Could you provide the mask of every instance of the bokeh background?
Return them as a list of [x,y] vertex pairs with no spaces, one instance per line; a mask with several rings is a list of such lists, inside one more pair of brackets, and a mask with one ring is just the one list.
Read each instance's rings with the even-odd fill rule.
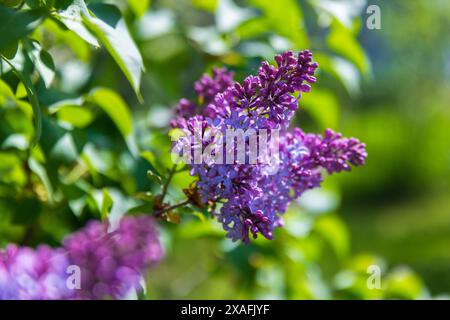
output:
[[[55,63],[56,80],[50,89],[37,84],[41,104],[47,107],[41,146],[33,151],[34,163],[27,162],[27,144],[33,128],[28,116],[16,108],[0,108],[0,247],[12,242],[33,246],[43,242],[57,245],[66,234],[84,225],[87,220],[100,217],[101,196],[106,188],[114,203],[109,215],[118,216],[137,204],[144,197],[142,192],[159,188],[145,173],[152,165],[162,172],[171,167],[168,128],[174,106],[180,98],[193,96],[193,82],[214,66],[226,66],[234,71],[238,80],[255,73],[262,59],[272,60],[275,53],[285,50],[311,49],[320,66],[317,84],[301,100],[295,123],[307,131],[321,132],[328,127],[366,143],[369,156],[366,166],[338,176],[326,177],[323,189],[307,192],[286,214],[286,226],[277,230],[273,241],[260,239],[247,246],[226,240],[220,226],[200,213],[181,214],[180,223],[161,223],[161,235],[167,254],[166,260],[149,273],[147,295],[148,299],[225,298],[322,299],[447,298],[450,291],[450,107],[450,2],[444,0],[422,1],[244,0],[154,0],[150,1],[91,1],[87,3],[110,2],[118,5],[142,54],[146,68],[141,87],[144,103],[140,104],[135,94],[113,59],[104,50],[94,49],[72,33],[59,31],[51,20],[32,34],[51,55]],[[121,107],[106,93],[106,101],[116,107],[116,114],[90,96],[81,104],[75,101],[100,86],[110,88],[122,97]],[[180,190],[194,180],[185,173],[175,175],[168,197],[174,203],[184,197]],[[381,267],[381,289],[370,290],[367,286],[367,269],[371,264]],[[381,28],[372,30],[366,27],[368,5],[380,7]],[[123,139],[120,121],[128,116],[132,118],[133,141]],[[141,156],[134,157],[131,145],[139,149]],[[7,73],[5,79],[14,84],[14,80]],[[22,94],[17,82],[16,95]]]

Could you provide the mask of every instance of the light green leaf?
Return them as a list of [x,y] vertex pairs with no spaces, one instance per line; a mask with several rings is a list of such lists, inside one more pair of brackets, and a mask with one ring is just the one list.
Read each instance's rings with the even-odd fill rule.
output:
[[339,105],[335,95],[331,91],[315,89],[308,93],[303,96],[300,102],[300,107],[310,114],[316,121],[322,129],[329,128],[337,128],[339,121]]
[[42,129],[42,115],[36,91],[30,78],[28,74],[23,73],[16,68],[7,58],[1,57],[6,62],[16,75],[19,79],[25,86],[29,101],[33,109],[34,114],[34,118],[35,134],[31,144],[32,147],[37,144],[40,138]]
[[132,130],[133,126],[132,122],[132,118],[128,107],[124,100],[115,92],[106,88],[95,88],[88,94],[87,100],[99,106],[113,121],[124,138],[130,151],[134,155],[138,155],[137,147],[134,138]]
[[84,98],[80,97],[79,98],[69,99],[59,101],[53,104],[48,107],[48,112],[51,114],[56,113],[59,120],[70,124],[76,127],[83,128],[89,125],[94,119],[94,115],[91,109],[84,106]]
[[390,273],[387,279],[386,292],[387,298],[394,299],[421,299],[425,298],[425,289],[423,284],[420,278],[411,270],[407,267],[398,267]]
[[0,52],[8,48],[20,39],[34,31],[39,24],[43,21],[47,14],[46,12],[40,9],[21,11],[14,10],[4,6],[0,6]]
[[218,0],[192,0],[192,5],[197,8],[205,10],[210,12],[214,12],[217,6],[217,4]]
[[279,35],[287,38],[295,44],[297,48],[306,48],[308,43],[308,39],[304,25],[302,11],[296,0],[280,0],[276,1],[264,0],[250,0],[251,3],[258,8],[262,10],[263,16],[265,20],[266,26],[265,30],[272,30]]
[[151,2],[150,0],[129,0],[128,3],[131,9],[138,18],[142,17],[145,14],[149,7]]
[[107,189],[105,187],[103,190],[103,195],[101,207],[100,211],[102,220],[106,220],[108,219],[108,215],[113,205],[113,201]]
[[27,161],[31,170],[32,171],[39,177],[45,188],[49,197],[49,202],[53,204],[55,197],[52,185],[45,169],[43,165],[40,164],[37,160],[32,157]]
[[348,29],[337,20],[335,20],[331,26],[331,30],[328,36],[327,41],[328,46],[335,52],[340,55],[344,57],[353,63],[358,68],[361,73],[367,73],[369,70],[369,63],[363,49],[357,40],[355,35],[352,31]]
[[125,102],[118,94],[111,90],[106,88],[94,88],[89,94],[87,100],[92,102],[103,109],[109,116],[113,121],[123,136],[126,137],[131,133],[132,129],[132,122],[131,115],[129,111],[128,107]]
[[61,41],[65,44],[70,47],[80,60],[85,62],[89,60],[90,56],[90,47],[89,42],[84,41],[77,33],[68,28],[62,28],[61,25],[65,25],[57,15],[51,18],[53,19],[48,19],[44,22],[43,26],[56,38]]
[[316,222],[315,226],[315,230],[321,234],[334,250],[336,254],[339,258],[344,258],[348,255],[350,248],[350,242],[348,232],[344,224],[337,216],[333,215],[327,215],[319,218]]
[[119,10],[115,6],[103,4],[97,4],[91,8],[97,16],[83,14],[83,23],[97,38],[105,47],[122,70],[132,86],[140,102],[142,102],[142,98],[140,91],[141,74],[144,69],[143,61],[140,53],[136,45],[129,32],[125,21],[122,17]]

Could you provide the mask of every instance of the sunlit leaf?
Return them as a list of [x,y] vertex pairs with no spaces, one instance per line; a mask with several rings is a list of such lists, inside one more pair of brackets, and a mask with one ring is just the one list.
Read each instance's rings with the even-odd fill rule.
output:
[[217,26],[219,31],[224,32],[229,32],[233,30],[245,21],[250,19],[251,17],[255,16],[255,12],[247,8],[240,7],[235,4],[232,0],[218,0],[218,4],[216,10],[215,17]]
[[140,53],[128,30],[125,20],[122,17],[119,10],[115,6],[103,4],[97,4],[91,8],[95,15],[87,14],[83,14],[83,22],[87,27],[105,47],[117,63],[131,84],[139,100],[143,101],[140,92],[141,74],[144,69],[143,61]]
[[83,15],[90,16],[87,6],[83,0],[74,0],[72,4],[65,9],[58,12],[58,16],[67,28],[71,30],[87,42],[94,46],[98,47],[99,45],[97,40],[86,27],[83,23]]
[[424,287],[421,279],[408,268],[406,267],[401,267],[394,270],[387,278],[386,292],[387,298],[396,299],[419,299],[424,297]]
[[[90,44],[86,41],[79,35],[70,29],[63,23],[55,17],[52,17],[52,19],[47,19],[43,24],[46,30],[48,30],[55,37],[66,45],[70,47],[80,60],[84,61],[88,61],[90,54]],[[61,24],[65,26],[66,27],[62,27]]]
[[197,8],[212,12],[216,9],[218,0],[192,0],[192,2],[193,6],[197,7]]
[[349,236],[346,227],[340,219],[336,216],[331,215],[327,215],[319,218],[316,222],[315,226],[315,230],[319,232],[328,242],[329,244],[334,250],[336,254],[339,258],[345,257],[349,252]]
[[149,7],[151,3],[151,1],[149,0],[129,0],[128,3],[131,9],[138,18],[142,17],[145,14]]
[[353,32],[344,27],[342,24],[335,20],[331,26],[331,30],[328,36],[327,41],[328,46],[335,52],[340,55],[346,58],[353,63],[354,63],[361,73],[367,73],[369,70],[369,64],[363,49],[362,47],[356,39],[356,37]]
[[108,219],[108,215],[110,210],[111,210],[113,203],[113,201],[107,189],[105,187],[103,190],[103,195],[100,212],[101,214],[101,219],[104,220]]
[[304,25],[303,17],[301,9],[297,2],[293,0],[280,0],[276,1],[264,0],[250,0],[251,3],[262,11],[263,15],[262,17],[266,26],[265,31],[269,30],[277,33],[291,40],[297,48],[303,48],[307,47],[308,39]]
[[329,128],[336,128],[339,122],[339,112],[340,110],[337,98],[332,92],[318,89],[316,88],[306,95],[303,96],[300,104],[300,108],[302,108],[307,112],[315,119],[322,129]]
[[8,59],[4,58],[3,59],[11,68],[16,75],[22,82],[25,86],[29,101],[33,109],[34,115],[34,122],[35,132],[33,140],[31,146],[34,146],[39,140],[41,135],[42,127],[42,114],[37,96],[37,94],[29,74],[23,73],[16,68]]
[[133,155],[137,155],[138,153],[132,130],[132,118],[128,107],[123,99],[115,92],[106,88],[96,88],[91,91],[87,97],[87,100],[99,106],[113,121],[124,138],[130,151]]

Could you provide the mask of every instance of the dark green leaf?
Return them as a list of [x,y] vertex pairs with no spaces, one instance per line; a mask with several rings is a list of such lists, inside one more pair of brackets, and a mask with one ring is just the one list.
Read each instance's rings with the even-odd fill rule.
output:
[[24,11],[19,11],[0,5],[0,50],[6,49],[22,38],[26,36],[34,30],[43,20],[47,15],[47,13],[41,9],[35,9]]

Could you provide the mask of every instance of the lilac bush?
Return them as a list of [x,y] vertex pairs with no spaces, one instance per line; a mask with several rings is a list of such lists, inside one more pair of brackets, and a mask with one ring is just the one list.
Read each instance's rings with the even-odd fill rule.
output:
[[[312,61],[312,54],[305,49],[296,56],[289,51],[275,57],[276,67],[263,61],[256,76],[249,76],[240,83],[233,81],[233,73],[224,68],[214,68],[211,76],[205,75],[193,85],[198,101],[180,100],[172,126],[187,133],[174,144],[179,149],[188,146],[191,157],[197,150],[212,146],[212,157],[204,161],[190,163],[191,169],[190,174],[199,177],[194,186],[186,192],[189,199],[183,203],[206,207],[221,222],[228,238],[246,243],[260,234],[268,239],[273,239],[274,228],[283,226],[282,215],[287,211],[289,204],[307,190],[321,186],[323,172],[332,173],[351,170],[351,166],[362,166],[367,156],[365,145],[355,138],[345,138],[328,128],[323,135],[305,133],[299,128],[289,129],[303,93],[311,91],[310,85],[316,82],[314,75],[318,65]],[[149,268],[162,259],[164,254],[158,239],[154,218],[149,216],[123,217],[116,230],[110,230],[107,222],[91,221],[82,229],[66,237],[60,249],[41,246],[35,249],[10,245],[0,253],[0,299],[123,299],[131,292],[141,292],[141,280]],[[232,142],[232,148],[222,148],[229,129],[256,132],[258,150],[264,143],[278,148],[277,153],[259,154],[255,162],[251,162],[251,146],[245,146],[243,159],[239,157],[239,147]],[[163,188],[163,194],[156,198],[154,216],[159,218],[180,205],[170,206],[163,202],[167,188],[166,184]],[[80,288],[69,288],[67,284],[69,266],[76,266],[80,272]],[[231,154],[232,161],[224,163],[213,160],[228,158]],[[195,141],[199,135],[200,145]],[[245,142],[249,142],[250,137],[245,137]],[[262,133],[267,133],[264,141]]]
[[[354,138],[347,139],[327,128],[323,136],[305,133],[299,128],[289,129],[303,92],[310,92],[310,85],[316,82],[314,74],[319,64],[312,62],[312,54],[306,49],[295,56],[290,50],[275,57],[276,67],[263,61],[256,76],[249,75],[242,83],[232,82],[232,73],[223,69],[214,69],[212,77],[204,75],[194,86],[198,99],[197,104],[182,98],[177,109],[177,117],[172,123],[173,127],[183,130],[185,134],[175,144],[176,153],[188,144],[192,150],[214,144],[222,144],[229,129],[254,130],[258,132],[265,130],[269,132],[269,143],[276,140],[279,148],[277,156],[271,158],[269,163],[260,157],[255,165],[237,160],[231,163],[215,163],[211,161],[190,162],[192,175],[199,176],[196,186],[204,205],[221,205],[220,211],[214,213],[227,232],[227,237],[248,243],[251,234],[255,239],[259,233],[268,239],[272,239],[274,228],[284,225],[281,215],[285,213],[291,201],[299,197],[304,191],[320,186],[323,170],[331,173],[350,170],[350,166],[362,166],[367,156],[365,145]],[[200,134],[201,144],[195,144],[195,136]],[[222,160],[228,151],[223,151],[219,148],[214,154],[222,152]],[[245,160],[249,160],[249,147],[245,151]],[[279,137],[274,135],[275,131],[280,132]],[[216,133],[221,133],[221,138],[217,138]],[[230,151],[236,154],[236,150]]]

